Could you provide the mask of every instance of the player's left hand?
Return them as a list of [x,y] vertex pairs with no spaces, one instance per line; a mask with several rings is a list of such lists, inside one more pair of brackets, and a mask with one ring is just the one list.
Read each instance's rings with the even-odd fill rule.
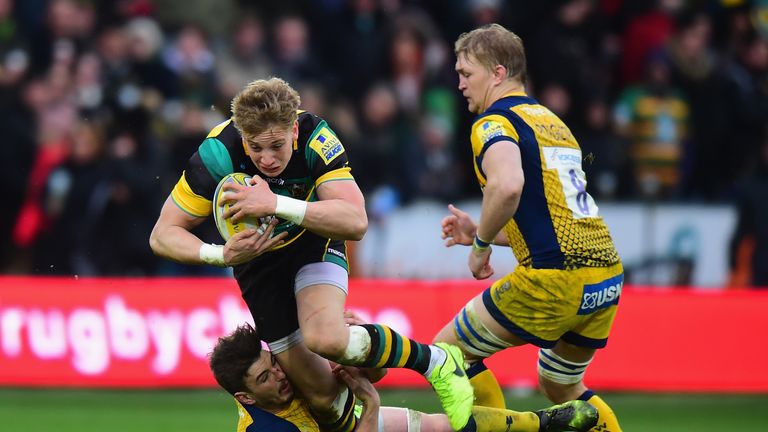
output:
[[492,251],[490,247],[484,250],[480,250],[473,248],[469,254],[468,263],[469,268],[474,278],[478,280],[486,279],[494,274],[494,270],[490,263],[490,258]]
[[344,381],[357,398],[368,408],[376,407],[380,407],[380,398],[377,391],[369,379],[357,368],[338,365],[334,368],[333,373],[343,381]]
[[361,325],[369,323],[352,310],[346,309],[343,314],[345,323],[349,326],[350,325]]
[[250,217],[255,218],[273,215],[275,212],[277,201],[277,197],[270,189],[267,183],[262,179],[255,175],[250,181],[252,186],[246,186],[240,185],[234,182],[223,184],[220,205],[231,204],[230,208],[221,215],[226,219],[230,219],[234,223],[239,223],[243,218]]
[[242,264],[284,243],[287,233],[283,232],[276,236],[270,237],[277,223],[277,219],[273,219],[269,224],[263,234],[260,234],[257,229],[250,229],[236,234],[229,239],[224,246],[224,256],[226,265],[231,266]]

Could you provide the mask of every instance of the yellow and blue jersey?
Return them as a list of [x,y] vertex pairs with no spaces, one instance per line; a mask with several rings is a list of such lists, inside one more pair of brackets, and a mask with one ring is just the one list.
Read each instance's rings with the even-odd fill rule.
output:
[[265,431],[276,432],[319,432],[319,426],[312,416],[308,406],[302,398],[295,397],[288,408],[277,413],[273,413],[263,410],[252,405],[245,405],[236,400],[239,418],[237,428],[237,432],[261,432]]
[[[334,132],[323,119],[304,111],[298,111],[298,137],[293,144],[293,152],[286,168],[278,177],[268,177],[260,173],[248,155],[242,138],[231,118],[213,128],[190,159],[180,179],[171,193],[172,200],[185,212],[196,217],[206,217],[212,213],[212,197],[221,178],[233,172],[241,172],[254,176],[259,176],[267,182],[274,193],[309,202],[317,201],[317,187],[321,184],[330,181],[353,179],[344,147]],[[276,235],[287,230],[288,236],[281,248],[291,243],[306,231],[301,227],[283,219],[274,230]]]
[[519,146],[525,181],[517,212],[503,227],[519,265],[536,269],[574,269],[584,267],[610,267],[620,261],[607,227],[598,212],[598,207],[587,191],[580,147],[568,127],[551,111],[523,93],[513,93],[499,99],[474,120],[471,136],[475,172],[481,187],[486,186],[486,177],[481,166],[486,150],[495,143],[504,140],[513,142]]

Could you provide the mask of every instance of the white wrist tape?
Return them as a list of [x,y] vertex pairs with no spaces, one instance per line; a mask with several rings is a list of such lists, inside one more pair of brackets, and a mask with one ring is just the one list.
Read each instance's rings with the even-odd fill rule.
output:
[[224,246],[220,245],[211,244],[203,243],[199,250],[199,256],[201,260],[205,263],[222,267],[226,266],[224,258]]
[[275,214],[279,217],[299,225],[303,222],[307,207],[307,202],[280,195],[277,195],[276,209]]

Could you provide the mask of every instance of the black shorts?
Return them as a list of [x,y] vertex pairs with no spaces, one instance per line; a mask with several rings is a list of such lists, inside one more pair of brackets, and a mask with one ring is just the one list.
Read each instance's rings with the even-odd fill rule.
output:
[[306,231],[293,242],[278,250],[264,254],[247,263],[234,268],[235,277],[240,287],[242,296],[251,313],[262,340],[269,343],[277,341],[290,335],[299,329],[296,300],[294,288],[297,273],[305,265],[318,262],[334,262],[348,271],[348,265],[346,257],[346,243],[342,240],[330,240]]

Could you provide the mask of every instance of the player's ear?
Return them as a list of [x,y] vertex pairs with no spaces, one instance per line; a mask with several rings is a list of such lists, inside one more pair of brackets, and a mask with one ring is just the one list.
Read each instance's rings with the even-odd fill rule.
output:
[[234,395],[235,399],[241,403],[241,404],[248,405],[252,405],[256,403],[255,399],[248,393],[244,392],[236,392]]
[[298,139],[299,132],[298,121],[299,120],[296,120],[293,125],[293,129],[292,134],[293,132],[293,139],[294,141]]
[[497,85],[498,84],[504,81],[507,77],[507,69],[505,66],[501,65],[496,65],[493,70],[494,81]]

